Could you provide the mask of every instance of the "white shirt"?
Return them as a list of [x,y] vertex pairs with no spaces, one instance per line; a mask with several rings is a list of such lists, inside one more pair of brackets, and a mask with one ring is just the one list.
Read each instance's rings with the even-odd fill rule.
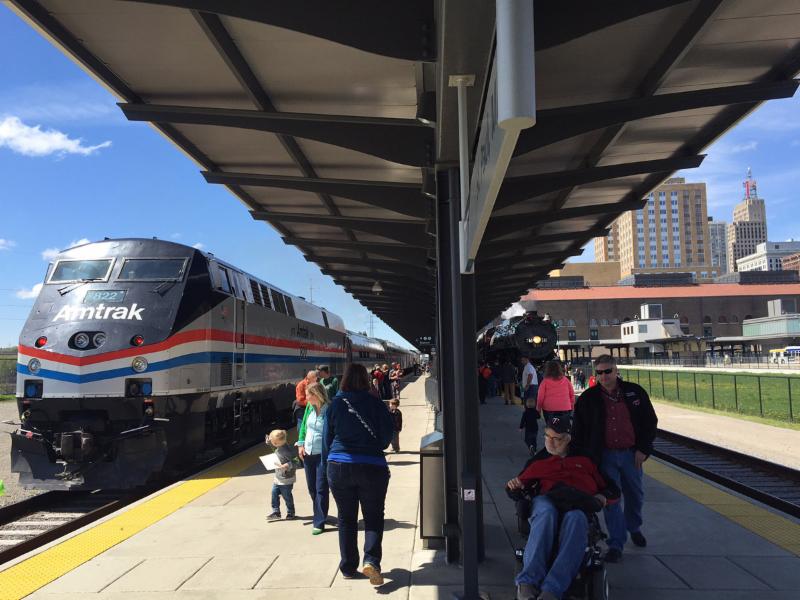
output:
[[538,379],[536,371],[532,364],[529,362],[524,366],[522,373],[521,384],[524,389],[527,385],[528,375],[532,375],[531,381],[531,385],[538,385]]

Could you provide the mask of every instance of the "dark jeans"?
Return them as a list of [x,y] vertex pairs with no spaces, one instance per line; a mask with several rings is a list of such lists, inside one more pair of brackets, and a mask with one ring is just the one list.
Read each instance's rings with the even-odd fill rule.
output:
[[534,454],[537,448],[538,438],[538,422],[533,425],[525,428],[524,437],[525,443],[529,450],[532,449]]
[[329,509],[329,489],[327,476],[323,468],[321,468],[321,454],[306,454],[304,460],[304,467],[307,485],[313,506],[313,527],[320,529],[324,528]]
[[282,496],[286,504],[287,511],[287,515],[295,515],[295,509],[292,491],[293,484],[289,484],[281,485],[274,483],[272,488],[271,499],[273,513],[280,514],[280,497]]
[[384,509],[389,480],[389,467],[367,464],[328,462],[327,472],[330,488],[338,507],[339,530],[339,542],[341,559],[339,567],[342,573],[349,575],[357,571],[359,564],[359,554],[357,541],[359,504],[363,515],[365,532],[364,551],[364,564],[368,563],[380,569],[384,523]]

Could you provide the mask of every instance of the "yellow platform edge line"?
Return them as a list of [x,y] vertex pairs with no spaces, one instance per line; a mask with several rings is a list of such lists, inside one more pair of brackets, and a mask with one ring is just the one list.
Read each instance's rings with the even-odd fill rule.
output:
[[153,524],[206,493],[226,482],[251,466],[264,451],[264,446],[257,445],[238,456],[184,481],[106,521],[0,572],[0,600],[18,600],[30,594]]
[[649,476],[710,509],[731,521],[795,555],[800,556],[800,525],[787,518],[769,511],[755,504],[681,472],[666,463],[647,461],[645,465],[645,473]]

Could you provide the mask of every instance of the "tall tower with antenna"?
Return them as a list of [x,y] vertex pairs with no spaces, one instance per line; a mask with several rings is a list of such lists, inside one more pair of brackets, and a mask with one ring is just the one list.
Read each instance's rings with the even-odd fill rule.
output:
[[744,190],[743,199],[734,207],[732,223],[728,225],[728,249],[727,256],[729,273],[738,270],[736,264],[737,260],[756,252],[758,245],[767,242],[767,226],[765,202],[763,198],[759,197],[757,184],[752,174],[752,169],[748,167],[746,177],[742,184]]

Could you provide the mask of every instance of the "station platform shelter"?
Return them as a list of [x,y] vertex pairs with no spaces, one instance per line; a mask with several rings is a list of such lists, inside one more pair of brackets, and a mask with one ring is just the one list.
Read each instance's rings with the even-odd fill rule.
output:
[[[424,548],[419,533],[419,439],[434,428],[433,400],[425,397],[425,377],[407,385],[401,399],[405,426],[401,436],[401,452],[389,455],[391,478],[387,500],[383,568],[386,584],[374,589],[366,579],[344,580],[338,572],[338,542],[335,527],[312,537],[309,518],[311,508],[302,475],[293,489],[299,520],[266,522],[272,478],[257,459],[265,450],[260,446],[162,491],[4,567],[0,574],[0,598],[8,600],[26,597],[39,600],[98,599],[207,599],[346,598],[350,600],[380,596],[425,600],[448,598],[462,587],[463,574],[458,566],[446,564],[444,551]],[[800,582],[800,524],[653,459],[646,462],[645,548],[626,547],[622,563],[608,565],[612,599],[795,599]],[[481,407],[481,435],[486,556],[480,567],[481,590],[493,598],[514,598],[515,548],[525,544],[518,532],[513,503],[504,494],[504,483],[518,473],[526,459],[526,450],[518,431],[520,407],[503,405],[498,397]]]

